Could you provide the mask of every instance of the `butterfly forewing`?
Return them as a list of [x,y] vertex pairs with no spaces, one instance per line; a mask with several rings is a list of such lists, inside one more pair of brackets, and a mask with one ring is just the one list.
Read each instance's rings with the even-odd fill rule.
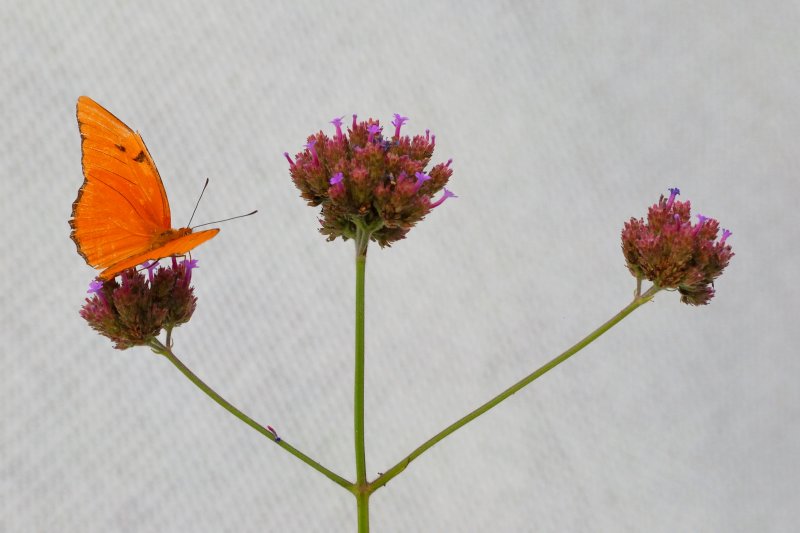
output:
[[148,259],[155,259],[178,253],[184,253],[215,235],[218,229],[185,235],[170,235],[171,221],[169,203],[159,174],[141,137],[108,111],[88,97],[81,96],[77,104],[77,116],[82,142],[82,161],[84,182],[73,205],[71,235],[80,253],[90,265],[103,270],[101,277],[108,278],[127,268],[141,263]]

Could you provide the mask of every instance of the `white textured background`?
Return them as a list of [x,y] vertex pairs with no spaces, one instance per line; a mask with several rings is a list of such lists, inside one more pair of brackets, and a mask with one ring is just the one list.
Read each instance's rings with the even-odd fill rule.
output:
[[663,294],[572,360],[425,454],[371,499],[374,532],[792,531],[800,519],[800,362],[798,358],[798,255],[800,12],[797,2],[435,2],[25,2],[0,3],[0,204],[3,224],[0,287],[0,532],[144,532],[355,531],[355,502],[351,495],[277,448],[210,401],[167,362],[140,348],[118,353],[77,316],[92,272],[75,252],[66,221],[82,178],[74,108],[77,95],[89,94],[143,134],[165,181],[176,225],[185,223],[205,176],[212,179],[197,220],[210,220],[259,208],[258,216],[224,225],[219,237],[197,250],[199,308],[191,323],[177,331],[177,352],[192,369],[257,420],[275,426],[290,443],[352,479],[352,244],[323,242],[314,213],[292,188],[282,151],[299,151],[307,135],[352,112],[389,121],[394,111],[411,116],[406,132],[437,133],[436,162],[454,158],[452,188],[461,198],[446,203],[391,250],[371,249],[368,270],[368,470],[382,472],[438,430],[548,360],[627,303],[635,284],[625,269],[618,241],[622,221],[641,214],[670,186],[679,186],[698,211],[732,229],[735,256],[708,308],[684,307],[675,294]]

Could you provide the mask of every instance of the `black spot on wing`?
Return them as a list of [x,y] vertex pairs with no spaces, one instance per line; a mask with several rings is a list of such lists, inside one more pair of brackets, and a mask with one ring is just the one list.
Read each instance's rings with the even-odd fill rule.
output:
[[115,144],[115,146],[119,151],[123,152],[127,151],[126,150],[125,146],[117,144]]
[[142,151],[141,150],[138,154],[133,160],[139,163],[140,163],[144,162],[146,158],[144,152]]

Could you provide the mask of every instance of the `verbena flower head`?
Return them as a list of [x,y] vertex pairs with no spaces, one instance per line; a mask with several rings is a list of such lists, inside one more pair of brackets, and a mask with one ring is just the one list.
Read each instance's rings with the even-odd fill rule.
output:
[[690,202],[676,201],[679,189],[673,188],[668,199],[662,195],[657,203],[649,208],[647,220],[632,218],[624,224],[622,232],[622,247],[629,271],[638,279],[647,279],[659,287],[679,290],[683,304],[706,305],[715,294],[713,284],[715,279],[720,276],[734,254],[727,240],[732,232],[724,230],[719,238],[719,223],[715,219],[699,215],[695,225],[690,220]]
[[171,329],[189,321],[195,309],[197,299],[190,284],[192,269],[197,267],[197,260],[184,260],[179,263],[173,256],[171,267],[164,267],[155,262],[147,262],[141,272],[131,269],[124,271],[119,277],[103,282],[93,280],[88,291],[93,296],[87,299],[79,314],[88,322],[91,327],[114,342],[114,347],[121,350],[134,346],[147,345],[158,336],[162,329]]
[[425,135],[403,136],[400,131],[409,119],[396,113],[390,127],[385,130],[377,120],[358,121],[355,115],[346,135],[342,130],[342,118],[335,118],[331,122],[336,128],[332,138],[321,131],[308,137],[304,150],[296,154],[294,161],[286,152],[292,180],[310,206],[322,206],[320,231],[330,240],[354,238],[358,228],[366,228],[371,239],[385,246],[404,238],[410,229],[447,198],[456,195],[444,188],[452,174],[451,161],[437,164],[428,169],[434,151],[435,139],[427,130]]

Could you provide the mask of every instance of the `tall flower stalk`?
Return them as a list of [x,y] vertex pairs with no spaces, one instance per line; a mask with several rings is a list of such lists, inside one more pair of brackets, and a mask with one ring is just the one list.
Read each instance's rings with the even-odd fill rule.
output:
[[451,160],[434,165],[428,170],[435,146],[435,136],[426,131],[425,135],[403,136],[400,131],[409,118],[394,114],[393,130],[385,135],[379,121],[371,119],[360,122],[353,116],[351,128],[344,134],[341,118],[332,119],[336,132],[332,138],[321,132],[308,137],[305,149],[292,159],[288,153],[284,154],[290,165],[290,174],[302,197],[312,206],[321,206],[321,232],[331,240],[339,238],[355,240],[355,330],[354,439],[356,473],[355,490],[359,533],[369,531],[369,495],[378,487],[367,480],[366,469],[364,405],[365,371],[365,276],[368,244],[372,240],[385,247],[405,237],[412,227],[447,199],[456,196],[445,187],[452,173]]
[[359,531],[369,531],[369,499],[371,488],[366,475],[366,468],[364,396],[365,386],[365,296],[366,244],[362,249],[358,247],[358,243],[368,239],[368,235],[358,235],[362,230],[357,230],[356,242],[357,250],[355,261],[356,270],[355,289],[355,347],[354,408],[354,440],[356,471],[356,478],[357,518]]

